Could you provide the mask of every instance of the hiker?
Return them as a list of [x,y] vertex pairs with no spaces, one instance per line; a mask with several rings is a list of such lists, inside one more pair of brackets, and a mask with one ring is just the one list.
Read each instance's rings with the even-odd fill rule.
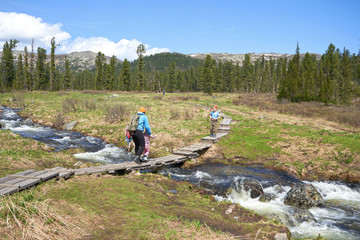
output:
[[218,125],[217,120],[219,119],[220,115],[217,110],[217,106],[215,105],[210,113],[211,124],[210,131],[210,137],[216,137]]
[[143,132],[144,132],[144,129],[148,135],[151,136],[151,130],[147,116],[145,115],[146,111],[147,110],[143,107],[142,106],[137,114],[139,117],[138,126],[135,132],[133,133],[132,138],[135,144],[135,154],[137,155],[137,159],[134,161],[140,161],[138,162],[146,161],[140,158],[140,157],[144,150],[145,146],[145,140]]
[[134,144],[130,144],[132,143],[132,134],[129,130],[129,126],[127,126],[125,130],[125,139],[127,143],[127,148],[128,152],[131,152],[134,147]]
[[145,147],[143,153],[142,153],[143,155],[141,159],[145,161],[149,160],[148,159],[148,158],[150,151],[150,138],[154,138],[157,136],[152,135],[148,135],[148,134],[146,131],[144,134],[145,143]]

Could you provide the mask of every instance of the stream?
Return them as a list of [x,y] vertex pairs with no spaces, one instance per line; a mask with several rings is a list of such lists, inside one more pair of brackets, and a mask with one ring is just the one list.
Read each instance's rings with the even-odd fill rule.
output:
[[[360,239],[360,184],[351,184],[330,181],[320,182],[304,182],[311,183],[319,191],[324,199],[324,204],[319,207],[313,207],[308,210],[314,218],[306,221],[301,221],[293,216],[299,209],[284,204],[286,193],[290,190],[292,185],[301,181],[284,172],[274,171],[258,166],[243,166],[207,163],[188,169],[184,169],[176,167],[165,167],[160,170],[160,174],[168,176],[177,181],[187,181],[205,188],[208,192],[214,195],[217,200],[222,201],[226,200],[240,205],[270,219],[282,222],[288,227],[294,238],[317,237],[319,234],[327,239]],[[80,160],[105,163],[117,163],[134,160],[134,156],[125,149],[117,147],[98,138],[85,136],[77,132],[59,130],[33,123],[28,119],[24,120],[17,113],[22,109],[17,109],[0,106],[1,111],[0,122],[4,129],[9,129],[23,137],[30,138],[45,143],[56,151],[60,151],[72,148],[84,149],[84,153],[73,154]],[[239,192],[233,191],[226,195],[222,194],[237,181],[248,178],[258,180],[262,185],[265,193],[272,194],[276,197],[268,202],[262,202],[257,198],[251,198],[247,191]]]

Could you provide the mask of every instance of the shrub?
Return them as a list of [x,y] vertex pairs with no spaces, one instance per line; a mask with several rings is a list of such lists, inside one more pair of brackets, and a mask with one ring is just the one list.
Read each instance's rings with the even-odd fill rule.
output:
[[53,127],[58,129],[62,129],[63,127],[66,123],[65,116],[64,117],[63,113],[59,112],[52,121],[52,123]]
[[121,121],[123,121],[126,115],[126,107],[122,104],[115,104],[117,105],[109,106],[105,106],[105,117],[106,121],[111,123]]
[[171,120],[175,120],[180,118],[180,112],[178,110],[172,109],[170,111],[170,118]]
[[72,112],[76,112],[80,110],[80,103],[78,99],[70,98],[68,98],[64,100],[62,105],[62,109],[64,113]]
[[96,103],[92,101],[87,100],[86,99],[83,103],[84,108],[88,110],[96,110],[97,108]]

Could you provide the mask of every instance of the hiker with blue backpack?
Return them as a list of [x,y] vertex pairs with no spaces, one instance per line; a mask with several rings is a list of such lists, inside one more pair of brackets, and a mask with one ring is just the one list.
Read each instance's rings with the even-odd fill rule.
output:
[[145,143],[144,132],[145,131],[147,135],[151,136],[151,130],[147,116],[145,115],[146,111],[147,110],[143,107],[139,108],[139,112],[131,117],[130,122],[128,126],[128,129],[135,144],[135,153],[137,157],[136,157],[135,161],[138,162],[143,162],[147,161],[147,158],[144,159],[140,158],[140,157],[143,152],[145,147]]

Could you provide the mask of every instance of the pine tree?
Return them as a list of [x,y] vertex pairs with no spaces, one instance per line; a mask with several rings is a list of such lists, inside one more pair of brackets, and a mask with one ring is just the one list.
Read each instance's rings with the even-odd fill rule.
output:
[[121,71],[120,74],[120,79],[121,85],[120,89],[128,91],[130,91],[130,64],[128,60],[126,59],[125,59],[122,65]]
[[25,60],[24,67],[24,73],[25,77],[24,88],[29,91],[30,89],[31,91],[31,76],[28,60],[28,53],[27,48],[25,45],[24,52],[24,62]]
[[143,54],[146,53],[146,49],[144,45],[142,44],[141,44],[137,47],[138,63],[138,90],[144,90],[144,63]]
[[22,55],[21,53],[18,57],[17,63],[16,76],[16,80],[13,88],[17,90],[23,90],[24,88],[25,77],[24,76],[24,69],[23,64]]
[[[66,56],[65,58],[65,65],[64,82],[64,90],[69,90],[71,87],[71,75],[70,62],[68,58]],[[80,89],[80,86],[79,87]]]
[[36,63],[37,82],[37,89],[44,90],[48,90],[49,86],[49,80],[47,77],[47,67],[45,62],[46,60],[46,50],[40,47],[39,47],[37,51],[38,57]]
[[95,60],[95,68],[96,68],[95,72],[96,86],[96,90],[103,90],[104,88],[104,69],[105,71],[104,67],[105,57],[103,53],[99,52],[98,53]]
[[54,90],[54,85],[56,85],[55,80],[56,82],[56,76],[55,59],[55,53],[56,45],[55,38],[54,36],[51,40],[51,48],[50,65],[50,83],[49,90],[52,91]]
[[349,50],[348,50],[344,48],[341,61],[341,72],[342,72],[341,76],[341,80],[339,83],[339,98],[340,102],[344,104],[349,104],[351,101],[352,97],[352,93],[353,81],[352,83],[353,74],[352,67],[350,61],[350,55]]
[[213,60],[210,55],[207,55],[205,59],[205,61],[203,69],[202,89],[204,93],[211,95],[212,95],[213,85],[213,77],[214,75],[212,65],[213,67]]
[[14,83],[16,75],[15,70],[15,66],[13,54],[13,50],[18,42],[18,40],[12,40],[12,38],[9,42],[5,41],[3,48],[3,52],[1,60],[1,89],[4,90],[11,90],[12,87]]
[[168,78],[167,91],[169,92],[173,92],[175,88],[176,82],[176,66],[175,62],[174,62],[170,63],[170,64],[168,68]]
[[253,78],[254,68],[250,60],[250,55],[249,53],[245,55],[245,57],[242,69],[242,74],[241,79],[243,84],[240,86],[242,90],[246,92],[250,92],[251,87]]
[[34,90],[35,86],[35,79],[34,75],[35,77],[34,70],[34,39],[32,39],[31,47],[30,64],[30,85],[31,83],[30,88],[31,91]]

